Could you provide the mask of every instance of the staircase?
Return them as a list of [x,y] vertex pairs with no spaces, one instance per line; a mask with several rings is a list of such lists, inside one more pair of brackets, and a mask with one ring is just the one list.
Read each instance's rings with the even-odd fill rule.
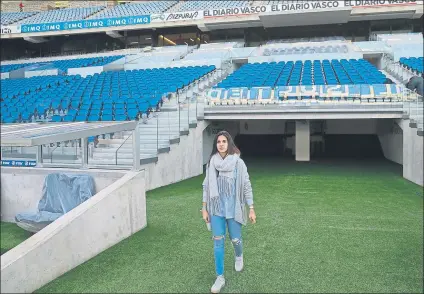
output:
[[[139,122],[140,150],[141,165],[157,161],[158,154],[170,151],[171,144],[175,144],[180,142],[180,136],[188,135],[189,129],[197,126],[196,107],[195,100],[188,103],[182,104],[178,107],[175,102],[169,102],[162,107],[160,112],[156,112],[151,115],[149,119]],[[133,161],[133,143],[132,132],[123,132],[118,138],[110,139],[99,139],[98,145],[93,150],[89,163],[96,165],[132,165]]]
[[410,101],[404,102],[404,118],[410,120],[409,126],[412,128],[416,128],[417,129],[417,133],[419,136],[423,136],[424,128],[424,118],[423,114],[424,110],[423,97],[421,97],[417,95],[418,97],[414,100],[411,99]]
[[[404,88],[403,106],[404,110],[404,119],[410,119],[409,127],[417,129],[417,133],[419,136],[423,136],[424,129],[423,122],[424,124],[423,109],[423,97],[422,97],[406,88]],[[385,55],[384,65],[384,69],[380,71],[382,71],[387,77],[391,79],[396,83],[403,86],[408,82],[411,77],[415,75],[415,74],[406,68],[402,66],[397,62],[395,62],[386,56]]]
[[[148,164],[152,162],[157,162],[159,154],[169,152],[172,144],[179,144],[181,136],[188,136],[191,128],[196,128],[198,120],[203,120],[204,101],[198,98],[204,92],[223,78],[226,74],[221,75],[220,72],[215,71],[210,77],[205,77],[177,97],[171,99],[163,104],[159,111],[152,113],[148,119],[139,122],[140,150],[140,156],[141,164]],[[132,166],[133,162],[133,153],[132,149],[133,143],[132,132],[124,132],[115,135],[113,139],[99,139],[97,147],[91,149],[89,160],[89,164],[98,165]]]
[[103,12],[104,11],[108,9],[108,7],[106,7],[102,9],[87,16],[85,19],[95,19],[98,14]]
[[178,3],[177,3],[171,7],[166,11],[164,12],[167,13],[171,13],[178,12],[180,8],[186,1],[178,1]]

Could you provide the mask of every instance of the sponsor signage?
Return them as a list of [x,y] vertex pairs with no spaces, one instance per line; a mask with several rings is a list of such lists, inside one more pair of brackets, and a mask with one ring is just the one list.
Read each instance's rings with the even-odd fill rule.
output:
[[166,22],[185,21],[198,20],[203,19],[203,11],[183,11],[185,12],[165,13],[159,14],[155,14],[151,15],[151,21],[152,23],[159,22]]
[[320,9],[331,9],[340,8],[344,7],[344,1],[306,1],[298,3],[296,2],[291,3],[271,5],[264,5],[245,7],[226,8],[220,9],[207,10],[203,11],[204,15],[204,18],[213,18],[220,17],[239,16],[257,14],[273,12],[283,12],[306,11]]
[[14,25],[6,26],[8,25],[0,26],[1,30],[1,35],[12,34],[20,33],[20,30],[18,26]]
[[270,14],[299,13],[304,11],[323,10],[335,10],[346,7],[359,8],[365,7],[392,6],[400,6],[422,4],[422,0],[339,0],[335,1],[304,1],[300,2],[294,1],[287,1],[281,4],[238,7],[195,11],[188,11],[124,17],[115,18],[93,19],[89,19],[74,21],[34,24],[29,24],[1,26],[1,35],[15,34],[20,33],[31,33],[60,31],[101,28],[116,27],[154,23],[166,23],[190,21],[226,17],[237,17],[272,13]]
[[[343,2],[346,7],[361,7],[380,6],[384,6],[403,5],[413,5],[417,4],[417,0],[375,0],[371,1],[365,0],[347,0]],[[422,0],[421,3],[422,5]]]
[[21,25],[21,33],[43,32],[58,31],[71,30],[86,29],[101,28],[123,26],[133,25],[148,24],[150,23],[150,15],[142,15],[138,16],[122,17],[116,18],[94,19],[89,19],[78,21],[59,22],[53,23],[35,24]]
[[1,160],[1,165],[4,166],[11,166],[28,167],[35,167],[36,165],[36,161],[28,160]]

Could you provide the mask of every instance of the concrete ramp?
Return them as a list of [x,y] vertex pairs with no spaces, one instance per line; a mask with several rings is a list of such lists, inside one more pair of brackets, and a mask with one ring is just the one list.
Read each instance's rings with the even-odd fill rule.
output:
[[[145,182],[145,171],[128,172],[111,184],[100,190],[97,194],[22,243],[1,256],[1,293],[31,293],[70,270],[83,263],[105,250],[147,226],[146,213]],[[2,199],[4,191],[2,188]]]

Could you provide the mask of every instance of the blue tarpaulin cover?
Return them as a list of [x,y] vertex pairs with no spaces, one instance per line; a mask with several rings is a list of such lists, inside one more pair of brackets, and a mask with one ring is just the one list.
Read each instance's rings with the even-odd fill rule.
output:
[[27,230],[35,232],[52,222],[90,198],[95,194],[95,190],[94,179],[88,175],[72,175],[60,173],[48,174],[45,180],[42,193],[42,197],[38,204],[38,213],[20,213],[15,216],[16,223]]

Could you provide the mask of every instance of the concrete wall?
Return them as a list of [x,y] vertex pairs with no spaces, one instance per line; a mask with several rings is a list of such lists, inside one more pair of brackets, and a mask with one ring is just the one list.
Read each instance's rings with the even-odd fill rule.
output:
[[282,55],[260,56],[252,56],[248,57],[248,63],[252,63],[259,62],[259,63],[266,62],[294,61],[301,60],[331,60],[332,58],[343,59],[359,59],[363,58],[363,54],[359,52],[351,52],[346,54],[342,53],[337,53],[337,57],[333,57],[336,55],[333,53],[309,54],[298,54]]
[[103,66],[93,66],[93,67],[75,68],[69,68],[67,71],[69,76],[70,75],[76,75],[78,74],[82,76],[82,77],[86,77],[88,75],[94,75],[95,73],[99,73],[103,72],[104,69]]
[[297,120],[295,123],[295,157],[296,161],[309,161],[310,159],[310,122],[306,120]]
[[144,165],[142,167],[146,172],[146,189],[147,191],[181,181],[182,180],[197,176],[203,173],[203,130],[207,127],[208,123],[204,121],[200,121],[196,128],[190,129],[190,132],[188,136],[181,136],[179,144],[172,144],[170,148],[170,152],[159,154],[158,162]]
[[37,212],[38,203],[42,196],[42,190],[46,176],[51,173],[60,172],[70,174],[89,174],[94,177],[96,193],[100,191],[124,176],[126,172],[118,171],[96,170],[88,170],[84,171],[72,169],[35,168],[15,167],[1,167],[1,220],[7,222],[15,222],[15,217],[17,213],[28,212]]
[[19,245],[1,256],[1,293],[27,293],[32,292],[51,281],[142,229],[147,225],[146,217],[145,184],[144,171],[138,172],[129,172],[120,179],[51,224]]
[[396,163],[401,164],[403,163],[403,132],[402,128],[398,124],[399,120],[395,121],[396,120],[379,120],[378,125],[378,136],[385,158]]
[[262,135],[267,134],[271,135],[284,134],[285,128],[285,120],[240,120],[240,134],[247,135]]
[[377,134],[377,120],[373,119],[348,119],[344,120],[326,120],[326,134],[336,135],[337,134]]
[[[339,134],[377,134],[377,119],[347,119],[345,120],[326,120],[326,133],[334,135]],[[239,133],[245,135],[284,135],[286,132],[285,128],[287,120],[241,120],[237,121]],[[229,127],[231,124],[222,122],[221,125],[216,124],[218,126]],[[210,126],[215,128],[214,125]]]
[[38,76],[56,75],[58,75],[58,70],[56,69],[49,69],[47,70],[39,70],[29,71],[25,71],[24,77],[27,78]]
[[402,120],[401,125],[403,132],[403,177],[423,187],[423,137],[417,135],[417,129],[409,127],[409,120]]

